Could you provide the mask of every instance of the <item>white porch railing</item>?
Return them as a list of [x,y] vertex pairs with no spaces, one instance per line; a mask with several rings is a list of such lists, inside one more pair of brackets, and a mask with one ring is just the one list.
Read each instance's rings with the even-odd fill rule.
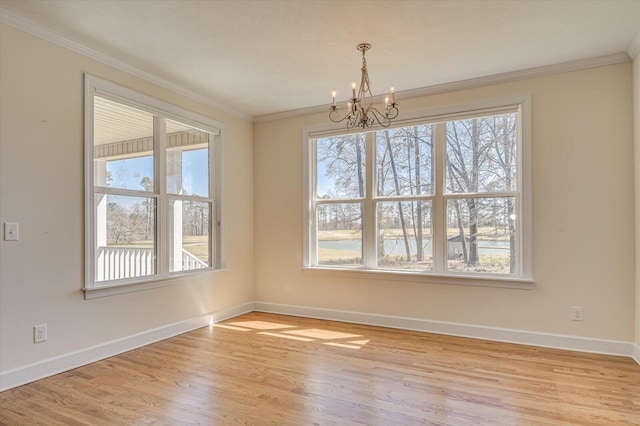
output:
[[111,247],[98,247],[96,268],[97,276],[97,281],[103,281],[130,278],[155,274],[154,248],[133,248]]
[[[97,274],[96,281],[103,281],[132,278],[141,276],[152,275],[155,273],[154,248],[135,248],[113,247],[99,247],[97,253],[96,272]],[[182,250],[182,271],[186,271],[207,268],[210,266],[205,262],[183,249]]]
[[198,269],[208,268],[210,266],[205,262],[200,259],[182,248],[182,261],[183,271]]

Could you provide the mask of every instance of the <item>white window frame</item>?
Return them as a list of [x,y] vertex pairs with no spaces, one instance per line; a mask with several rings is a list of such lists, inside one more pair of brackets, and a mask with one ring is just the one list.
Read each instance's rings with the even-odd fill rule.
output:
[[[224,125],[215,120],[85,73],[84,125],[85,220],[85,282],[83,290],[87,299],[165,286],[196,275],[225,269],[224,230],[224,172],[223,167]],[[94,182],[94,95],[111,100],[154,115],[154,182],[157,188],[152,192],[103,188],[96,192]],[[96,193],[105,194],[142,196],[156,199],[156,245],[155,274],[132,278],[95,282],[96,245],[96,210],[94,198]],[[167,193],[166,182],[166,139],[163,131],[166,120],[172,120],[204,131],[214,136],[214,140],[209,142],[209,197],[185,196]],[[212,267],[185,271],[169,272],[168,237],[168,200],[186,200],[211,202],[210,223],[210,250]]]
[[[438,250],[442,265],[434,265],[434,271],[392,270],[375,267],[375,221],[365,219],[375,217],[373,210],[372,180],[374,163],[374,144],[367,142],[366,155],[366,199],[340,199],[335,202],[363,202],[365,220],[362,227],[363,249],[363,265],[359,267],[344,267],[329,265],[314,265],[316,241],[314,209],[316,153],[315,140],[323,137],[353,133],[362,133],[362,129],[348,131],[342,126],[330,124],[303,128],[303,271],[312,274],[386,280],[526,289],[533,289],[533,244],[531,196],[532,192],[531,169],[531,95],[512,97],[412,112],[403,114],[402,120],[397,120],[392,127],[405,127],[422,124],[439,123],[485,115],[513,112],[518,113],[517,177],[518,177],[516,222],[518,261],[517,274],[488,274],[446,271],[446,240],[443,214],[436,214],[434,210],[445,211],[447,199],[460,198],[459,194],[448,194],[444,191],[445,171],[443,167],[446,155],[444,144],[434,143],[434,194],[427,195],[419,198],[432,200],[433,218],[434,252]],[[484,198],[502,194],[477,194]],[[437,137],[437,126],[434,126],[434,142]],[[374,132],[384,129],[374,128],[364,130]]]

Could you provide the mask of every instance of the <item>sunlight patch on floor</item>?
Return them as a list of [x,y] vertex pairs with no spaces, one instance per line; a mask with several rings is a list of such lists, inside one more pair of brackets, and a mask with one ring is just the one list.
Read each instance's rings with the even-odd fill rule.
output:
[[283,338],[294,340],[310,342],[310,341],[314,341],[314,339],[307,338],[295,336],[287,335],[280,333],[262,332],[258,332],[257,334]]
[[226,323],[235,326],[244,327],[252,329],[267,330],[272,330],[288,328],[294,328],[294,326],[287,325],[269,322],[261,321],[245,321],[241,322],[236,322]]
[[323,342],[323,344],[331,346],[346,348],[353,349],[359,349],[363,346],[367,344],[370,340],[358,340],[356,341],[349,341],[345,343],[333,342]]
[[214,324],[214,327],[244,332],[253,331],[260,335],[265,336],[282,338],[304,342],[312,342],[316,341],[329,346],[350,349],[360,349],[369,343],[370,339],[351,340],[364,337],[361,335],[334,331],[323,329],[304,329],[297,326],[263,321],[235,321],[231,322]]
[[229,329],[239,331],[251,331],[251,329],[245,328],[224,324],[213,324],[214,327],[221,328]]
[[329,342],[323,342],[324,345],[332,346],[337,347],[352,349],[359,349],[362,347],[360,346],[354,345],[350,345],[345,343]]
[[360,335],[356,335],[347,333],[337,332],[325,330],[317,329],[306,329],[302,330],[283,331],[283,333],[304,336],[316,339],[328,340],[333,339],[341,339],[361,337]]

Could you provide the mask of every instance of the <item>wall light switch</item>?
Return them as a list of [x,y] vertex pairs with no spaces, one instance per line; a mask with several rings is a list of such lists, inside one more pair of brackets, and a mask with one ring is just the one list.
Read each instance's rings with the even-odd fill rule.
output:
[[18,223],[5,223],[4,226],[4,240],[7,241],[18,241]]

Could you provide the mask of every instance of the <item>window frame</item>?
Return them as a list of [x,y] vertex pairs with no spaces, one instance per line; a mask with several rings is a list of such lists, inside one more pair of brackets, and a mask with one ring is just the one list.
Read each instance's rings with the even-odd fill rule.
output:
[[[517,201],[518,262],[516,274],[486,274],[447,271],[446,258],[438,268],[434,262],[432,271],[375,268],[375,240],[375,220],[364,220],[362,227],[363,251],[363,265],[359,267],[343,267],[332,265],[315,265],[311,262],[316,259],[315,211],[316,167],[316,140],[323,137],[364,132],[360,129],[348,131],[342,126],[330,124],[310,126],[303,129],[303,270],[307,273],[322,275],[332,275],[341,274],[346,277],[402,281],[529,289],[533,287],[533,260],[532,251],[533,243],[531,197],[532,190],[531,171],[531,95],[519,95],[511,97],[416,111],[403,114],[403,118],[393,123],[392,128],[429,124],[434,124],[433,180],[434,190],[432,194],[419,197],[432,202],[434,251],[439,250],[441,258],[447,250],[443,215],[435,213],[437,209],[446,209],[447,200],[454,198],[464,198],[463,195],[446,193],[446,135],[439,134],[447,121],[512,112],[518,113],[517,158]],[[365,216],[370,218],[376,203],[383,201],[388,197],[379,197],[374,194],[372,171],[375,166],[375,144],[366,144],[366,193],[363,201]],[[364,130],[375,137],[375,132],[385,129],[379,127]],[[479,198],[490,197],[497,194],[478,193]],[[391,200],[405,199],[402,195]],[[348,198],[335,201],[349,202]],[[374,258],[367,260],[367,253]],[[437,143],[439,137],[445,142]]]
[[[224,126],[221,122],[91,75],[84,74],[84,147],[85,277],[83,290],[87,299],[170,285],[176,280],[225,269],[224,230],[224,172],[223,168]],[[148,113],[153,116],[153,138],[154,188],[151,192],[133,189],[125,189],[95,186],[94,138],[94,99],[95,95]],[[96,281],[96,208],[94,198],[96,194],[138,196],[155,199],[155,274],[137,277],[100,281]],[[165,130],[167,119],[204,131],[211,135],[209,142],[209,197],[189,196],[167,193],[166,136]],[[210,267],[191,270],[170,272],[168,244],[169,238],[168,208],[170,200],[177,200],[211,202],[209,226],[210,243],[209,250]]]

